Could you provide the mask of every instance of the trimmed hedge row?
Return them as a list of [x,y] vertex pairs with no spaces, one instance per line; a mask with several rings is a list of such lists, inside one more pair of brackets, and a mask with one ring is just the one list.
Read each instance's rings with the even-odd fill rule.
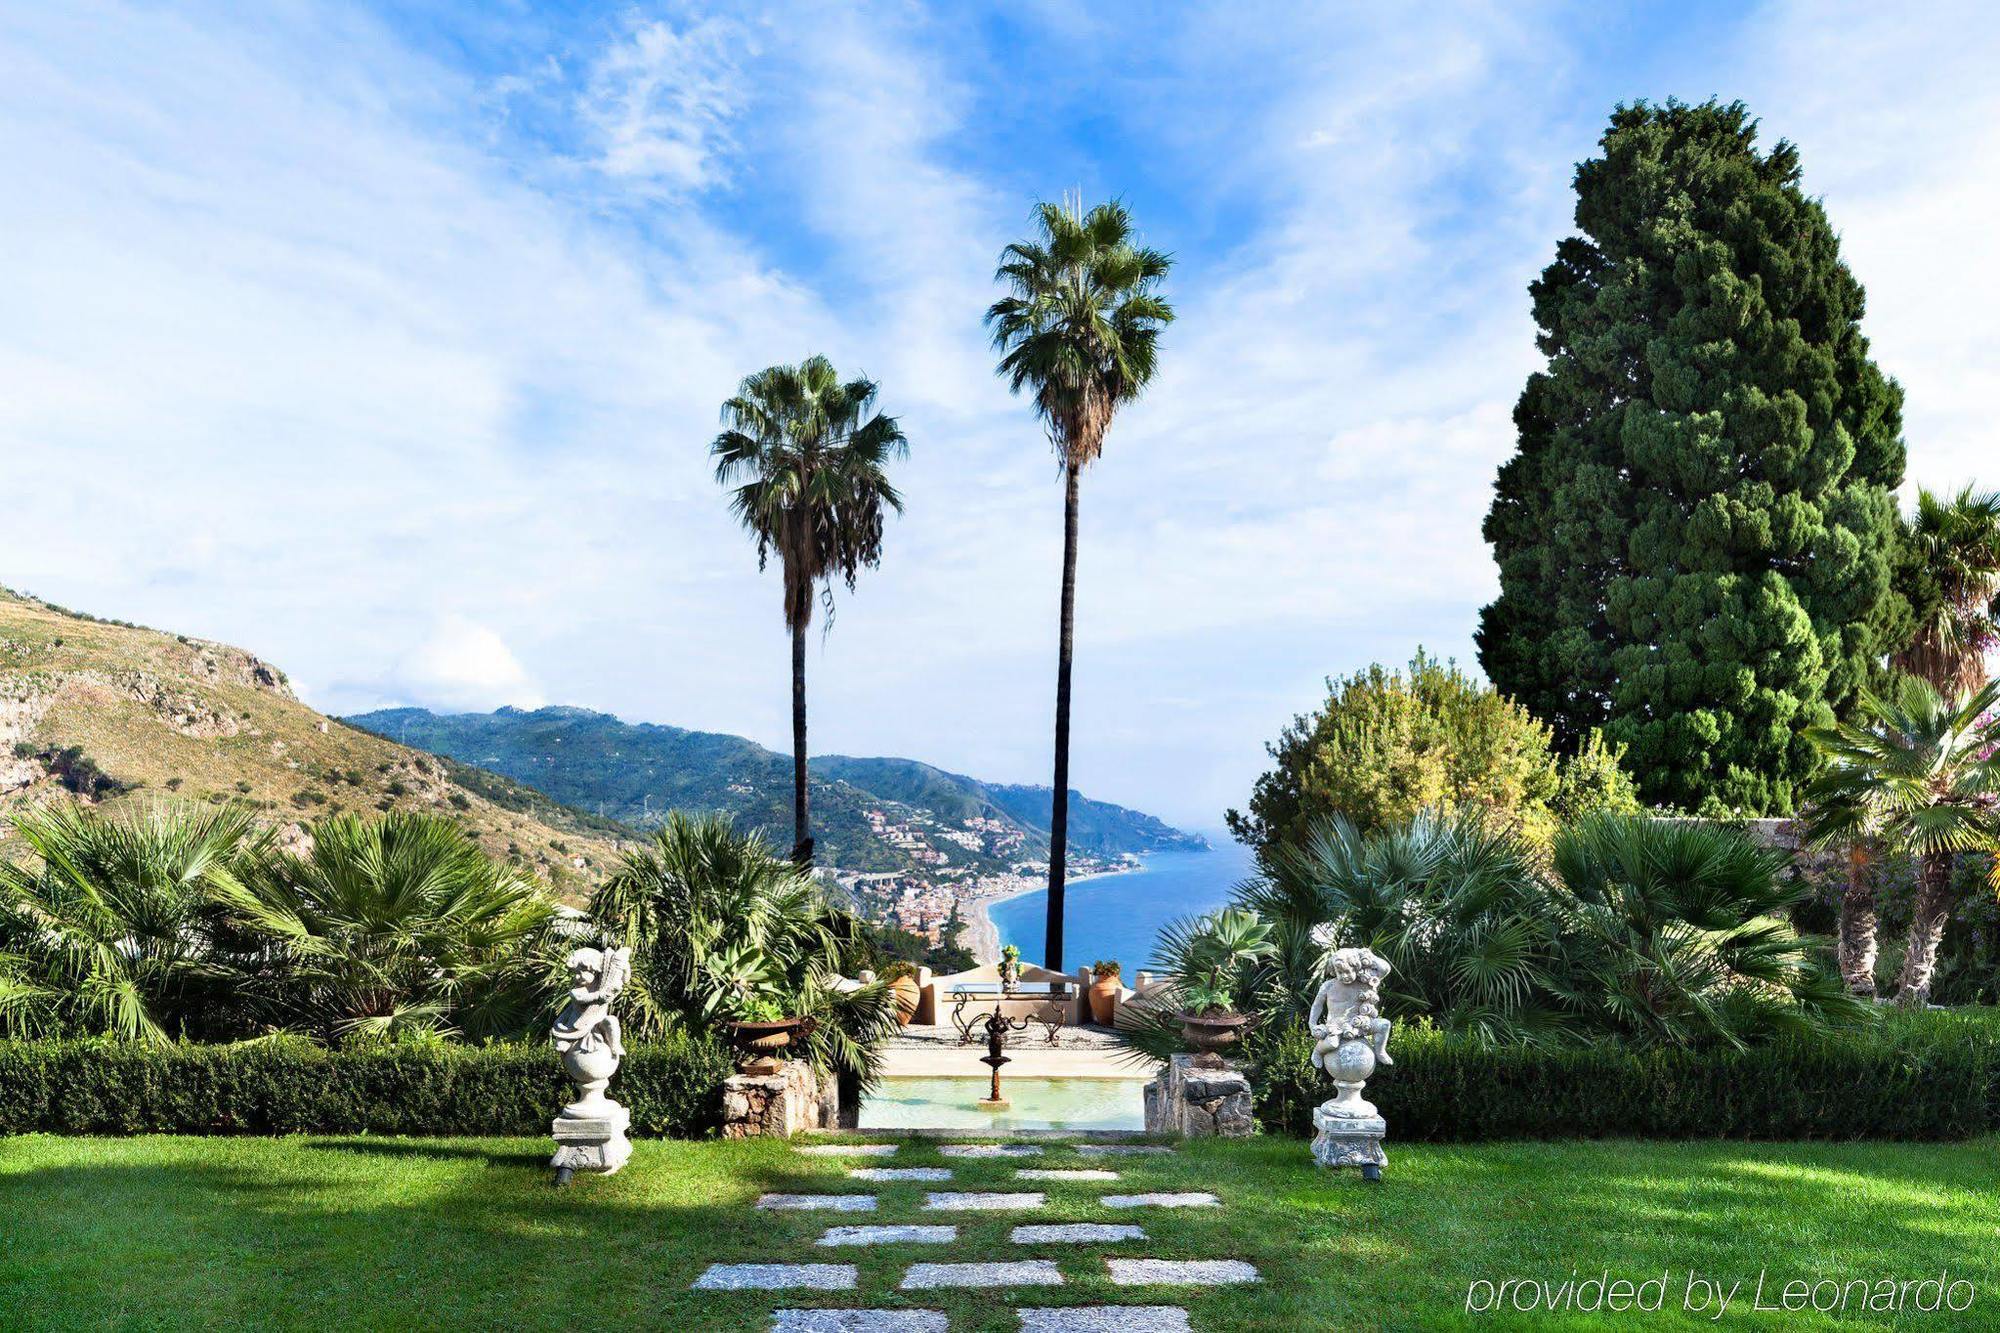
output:
[[[1388,1119],[1394,1138],[1404,1141],[1461,1141],[1613,1137],[1856,1140],[1860,1139],[1953,1140],[2000,1130],[2000,1030],[1990,1023],[1937,1014],[1892,1018],[1876,1030],[1781,1040],[1744,1051],[1594,1047],[1577,1050],[1486,1049],[1428,1028],[1398,1029],[1390,1046],[1394,1064],[1371,1080],[1365,1093]],[[1310,1136],[1312,1109],[1333,1094],[1332,1084],[1309,1063],[1313,1042],[1302,1029],[1292,1029],[1261,1045],[1255,1070],[1259,1119],[1268,1132]]]
[[[299,1038],[278,1038],[232,1045],[150,1045],[92,1040],[0,1042],[0,1135],[37,1131],[110,1135],[149,1133],[200,1134],[367,1133],[423,1135],[547,1135],[553,1115],[574,1093],[548,1045],[388,1046],[329,1050]],[[720,1121],[719,1085],[732,1069],[726,1050],[706,1039],[675,1037],[658,1043],[632,1044],[615,1080],[613,1094],[630,1109],[634,1134],[692,1138],[715,1131]]]

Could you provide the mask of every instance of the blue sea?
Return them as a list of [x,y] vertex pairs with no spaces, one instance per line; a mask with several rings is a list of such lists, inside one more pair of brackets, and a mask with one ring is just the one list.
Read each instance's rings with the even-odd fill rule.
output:
[[[1252,851],[1222,833],[1209,833],[1209,851],[1156,853],[1146,857],[1142,869],[1068,884],[1065,897],[1065,971],[1103,959],[1120,961],[1128,980],[1151,960],[1158,929],[1175,918],[1208,913],[1226,904],[1235,885],[1253,873]],[[1018,946],[1024,959],[1038,963],[1043,957],[1048,894],[1044,890],[998,903],[989,910],[1002,943]]]

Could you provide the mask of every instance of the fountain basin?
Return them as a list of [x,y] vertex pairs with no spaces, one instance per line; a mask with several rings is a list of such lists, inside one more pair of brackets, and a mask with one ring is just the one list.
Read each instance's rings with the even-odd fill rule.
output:
[[977,1077],[885,1077],[863,1102],[859,1112],[859,1128],[864,1130],[931,1129],[973,1129],[1003,1132],[1029,1130],[1136,1131],[1145,1129],[1142,1081],[1129,1077],[1048,1078],[1012,1075],[1005,1077],[1004,1107],[994,1109],[988,1100],[989,1080]]

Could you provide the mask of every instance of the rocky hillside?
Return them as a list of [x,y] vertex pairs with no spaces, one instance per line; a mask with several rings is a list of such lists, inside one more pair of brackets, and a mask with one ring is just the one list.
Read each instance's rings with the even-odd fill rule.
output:
[[90,617],[0,589],[0,814],[26,803],[72,798],[108,806],[162,799],[249,803],[295,844],[312,818],[339,811],[429,810],[456,819],[495,856],[512,858],[568,897],[582,896],[637,834],[618,823],[572,810],[512,781],[403,746],[322,715],[298,701],[281,669],[235,647]]

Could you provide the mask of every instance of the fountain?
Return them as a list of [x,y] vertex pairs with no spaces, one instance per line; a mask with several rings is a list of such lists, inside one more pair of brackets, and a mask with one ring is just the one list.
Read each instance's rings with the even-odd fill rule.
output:
[[1000,1068],[1012,1060],[1002,1052],[1006,1033],[1015,1030],[1026,1030],[1028,1019],[1007,1019],[997,1004],[994,1013],[983,1021],[989,1053],[979,1061],[991,1067],[991,1085],[989,1097],[976,1103],[980,1109],[997,1112],[1007,1110],[1011,1103],[1001,1095]]

